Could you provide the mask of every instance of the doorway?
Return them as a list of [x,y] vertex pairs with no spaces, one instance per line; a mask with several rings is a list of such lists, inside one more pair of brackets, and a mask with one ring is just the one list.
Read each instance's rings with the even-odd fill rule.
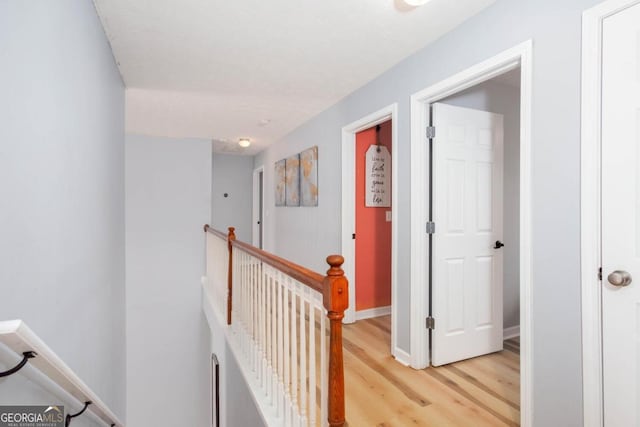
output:
[[253,240],[252,245],[264,250],[264,171],[264,167],[259,168],[254,170],[253,175],[253,210],[252,214],[253,220]]
[[[394,302],[397,301],[397,251],[398,247],[397,200],[397,164],[398,160],[397,145],[397,104],[392,104],[368,115],[342,128],[342,252],[346,261],[342,267],[351,284],[357,283],[355,259],[356,259],[356,196],[356,135],[360,132],[373,128],[386,122],[390,122],[391,158],[391,208],[375,208],[384,210],[385,222],[390,209],[391,229],[391,279],[390,302],[391,332],[390,353],[399,362],[405,365],[409,364],[409,354],[397,347],[397,308]],[[358,287],[351,285],[349,295],[349,307],[345,312],[344,323],[355,323],[357,318],[357,309]],[[369,314],[376,314],[375,310]]]
[[[437,193],[432,193],[430,177],[436,172],[433,183],[437,192],[437,178],[449,175],[448,181],[462,185],[461,175],[449,168],[439,173],[436,165],[430,166],[432,141],[442,137],[462,137],[460,129],[434,129],[430,128],[431,107],[453,96],[463,96],[465,91],[499,76],[505,80],[511,71],[520,79],[519,152],[513,161],[518,164],[519,172],[514,184],[518,190],[517,211],[514,216],[517,220],[518,240],[509,242],[487,231],[482,246],[492,256],[474,254],[464,255],[479,269],[478,261],[484,261],[484,277],[493,279],[484,281],[485,289],[495,291],[496,263],[490,258],[508,246],[516,245],[518,255],[515,262],[519,267],[516,284],[519,294],[517,298],[520,353],[520,392],[521,425],[530,426],[532,401],[531,336],[531,279],[530,275],[531,255],[531,226],[530,205],[531,197],[530,156],[531,67],[532,43],[528,41],[417,93],[412,96],[411,181],[411,228],[413,236],[423,236],[411,239],[411,366],[421,370],[434,362],[430,353],[430,344],[435,336],[433,330],[453,336],[470,328],[475,330],[503,328],[503,324],[493,314],[498,302],[492,297],[477,302],[486,309],[473,313],[473,319],[447,317],[453,312],[440,305],[437,309],[433,304],[443,304],[430,291],[443,283],[433,283],[434,279],[463,283],[464,276],[455,280],[455,272],[469,274],[462,268],[447,268],[436,264],[439,251],[448,243],[432,238],[440,232],[448,232],[454,218],[440,218],[440,223],[431,224],[438,211],[432,210],[431,197],[453,210],[456,200],[450,198],[438,199]],[[492,228],[495,217],[486,203],[489,198],[485,198],[485,204],[478,209],[477,201],[473,201],[476,211],[491,212],[482,222],[476,215],[474,226],[480,226],[483,221]],[[495,175],[486,164],[484,179],[468,181],[477,188],[473,190],[479,193],[478,183],[495,182]],[[453,293],[444,294],[455,306],[461,300]],[[487,129],[476,132],[477,139],[493,140],[493,136],[482,135]],[[462,323],[457,332],[450,327],[452,319]],[[501,334],[491,334],[491,339],[501,342],[505,331]],[[471,203],[474,196],[465,196],[461,203]],[[465,357],[472,357],[473,353],[458,352]],[[431,259],[432,252],[435,258],[432,263],[424,261]],[[439,311],[440,318],[431,316]],[[458,257],[458,264],[466,262]],[[484,351],[494,351],[494,347]],[[481,106],[476,108],[487,111]]]
[[389,315],[391,314],[391,168],[391,154],[392,148],[391,133],[392,123],[390,120],[356,133],[355,189],[355,274],[352,280],[356,295],[356,320],[360,320]]
[[431,125],[438,130],[431,140],[431,219],[435,227],[431,235],[431,317],[439,320],[431,335],[431,364],[437,366],[502,350],[504,340],[519,336],[519,187],[520,121],[520,67],[443,99],[431,106]]

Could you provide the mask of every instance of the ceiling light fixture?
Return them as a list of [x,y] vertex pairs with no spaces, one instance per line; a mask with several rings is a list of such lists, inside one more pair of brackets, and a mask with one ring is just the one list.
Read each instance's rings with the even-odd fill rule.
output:
[[404,0],[404,2],[411,6],[416,6],[414,7],[420,6],[426,4],[426,3],[431,0]]
[[251,142],[249,138],[240,138],[238,141],[239,146],[243,148],[246,148],[250,146],[251,144]]

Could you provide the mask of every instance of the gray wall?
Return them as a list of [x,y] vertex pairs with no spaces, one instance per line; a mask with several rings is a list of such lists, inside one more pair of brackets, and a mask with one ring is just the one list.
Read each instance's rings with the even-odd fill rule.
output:
[[250,391],[242,375],[239,365],[230,348],[227,347],[226,363],[227,375],[226,379],[227,395],[227,427],[244,426],[259,427],[266,426],[259,413]]
[[[399,278],[398,303],[400,307],[398,321],[394,328],[400,349],[409,351],[410,261],[410,95],[528,39],[533,39],[532,166],[533,170],[532,239],[533,373],[534,425],[539,426],[582,426],[580,283],[580,214],[579,210],[580,176],[580,62],[582,12],[599,0],[499,0],[494,5],[401,63],[292,132],[256,158],[255,166],[265,165],[265,204],[272,213],[266,224],[266,247],[297,262],[322,271],[325,255],[340,250],[341,127],[392,103],[398,102],[399,188],[404,189],[398,196],[399,243],[398,262]],[[273,193],[273,165],[275,161],[314,145],[319,146],[319,206],[315,208],[275,208]]]
[[[0,230],[0,320],[22,318],[124,421],[125,409],[125,385],[124,146],[124,87],[91,0],[0,1]],[[20,374],[0,380],[0,404],[32,404],[69,403],[46,392]],[[92,424],[83,416],[74,424],[79,427]]]
[[211,353],[215,354],[218,360],[220,377],[220,423],[221,427],[228,427],[245,426],[258,427],[263,426],[264,422],[258,410],[233,352],[226,341],[225,332],[227,328],[225,315],[215,316],[213,309],[209,313],[208,323],[210,330],[210,347]]
[[[252,243],[252,212],[253,170],[253,158],[248,156],[227,155],[214,153],[213,158],[213,163],[211,219],[211,227],[225,232],[229,226],[235,227],[237,238],[248,243]],[[228,197],[223,197],[226,192]]]
[[519,315],[519,243],[519,200],[520,126],[520,88],[488,81],[445,99],[440,102],[447,104],[502,114],[504,118],[504,204],[503,241],[505,243],[504,252],[503,287],[503,324],[505,328],[519,326],[520,322]]
[[208,140],[184,140],[128,135],[126,142],[126,189],[127,333],[127,419],[130,426],[208,426],[208,387],[209,357],[208,330],[201,306],[200,279],[204,271],[204,236],[202,227],[210,218],[211,146]]

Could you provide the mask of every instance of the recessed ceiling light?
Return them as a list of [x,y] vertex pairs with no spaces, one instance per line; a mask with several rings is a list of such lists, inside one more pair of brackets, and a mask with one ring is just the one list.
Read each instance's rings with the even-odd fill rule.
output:
[[249,138],[240,138],[238,141],[239,146],[243,148],[246,148],[250,146],[251,144],[251,142]]
[[412,6],[420,6],[425,4],[431,0],[404,0],[405,3]]

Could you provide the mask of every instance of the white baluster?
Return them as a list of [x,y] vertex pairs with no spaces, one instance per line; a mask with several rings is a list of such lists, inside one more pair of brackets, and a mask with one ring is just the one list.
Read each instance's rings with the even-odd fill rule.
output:
[[301,424],[306,426],[306,408],[307,404],[306,400],[307,396],[307,355],[306,332],[305,305],[305,288],[302,286],[300,301],[300,311],[299,315],[300,321],[300,379],[299,383],[300,393],[300,406]]
[[260,385],[263,386],[263,359],[264,353],[263,328],[263,314],[264,308],[262,272],[260,261],[256,260],[257,288],[257,314],[256,321],[258,338],[257,363],[257,369],[259,373]]
[[272,301],[272,280],[269,266],[263,263],[263,267],[265,271],[266,289],[266,304],[267,308],[266,315],[266,345],[267,381],[265,389],[265,395],[270,398],[268,400],[272,404],[270,397],[271,395],[271,378],[273,362],[272,322],[272,313],[274,309]]
[[262,310],[261,301],[261,277],[258,260],[254,258],[255,266],[254,265],[255,275],[255,283],[256,287],[255,291],[256,295],[256,300],[255,307],[256,305],[255,323],[255,336],[256,334],[255,343],[256,343],[255,350],[255,365],[257,374],[258,384],[262,384],[261,354],[262,350],[261,331],[261,316]]
[[244,339],[243,342],[244,356],[246,361],[249,361],[249,335],[248,331],[249,325],[249,317],[250,313],[249,306],[250,302],[249,298],[248,273],[248,269],[247,254],[243,253],[242,261],[242,266],[243,276],[242,280],[243,290],[243,301],[242,305],[243,315],[243,335]]
[[237,259],[239,272],[238,281],[238,290],[239,290],[237,302],[238,318],[238,326],[237,328],[239,337],[241,341],[241,356],[244,357],[244,332],[245,313],[244,308],[246,303],[244,299],[244,282],[243,253],[239,250],[237,253]]
[[326,328],[326,314],[324,310],[320,310],[320,337],[321,345],[320,343],[321,367],[321,386],[320,390],[321,396],[320,395],[321,405],[321,425],[325,425],[328,421],[328,366],[326,340],[327,329]]
[[268,371],[268,351],[269,347],[268,334],[268,315],[270,307],[269,305],[268,290],[268,278],[265,264],[261,264],[262,273],[263,295],[263,346],[264,350],[263,357],[263,385],[265,392],[268,388],[268,382],[269,378]]
[[249,254],[245,254],[245,302],[246,300],[245,307],[245,335],[246,339],[245,344],[246,359],[250,370],[252,370],[251,346],[251,321],[252,311],[251,288],[251,273],[250,268],[251,266]]
[[278,415],[283,415],[284,399],[284,375],[283,377],[284,369],[284,325],[283,304],[284,293],[283,280],[283,275],[278,272]]
[[271,283],[272,281],[271,296],[271,305],[272,309],[271,316],[271,363],[272,373],[271,384],[272,388],[271,395],[272,397],[271,404],[277,406],[276,396],[277,386],[278,352],[277,335],[277,283],[275,274],[272,270]]
[[242,251],[238,251],[237,261],[239,270],[238,285],[239,292],[237,301],[238,307],[238,333],[241,340],[241,356],[244,357],[244,350],[245,346],[244,335],[245,310],[244,309],[246,302],[244,298],[244,272],[243,259],[244,255]]
[[283,287],[284,297],[283,296],[284,317],[284,391],[286,399],[285,422],[286,427],[290,425],[290,395],[291,391],[290,386],[290,372],[291,368],[290,355],[290,321],[289,290],[290,280],[287,276]]
[[237,313],[238,307],[237,308],[239,292],[238,291],[238,270],[237,263],[238,265],[237,255],[237,251],[233,248],[232,267],[233,274],[232,281],[232,332],[234,333],[234,337],[237,330],[238,317]]
[[252,306],[252,365],[257,378],[259,381],[258,360],[258,351],[259,347],[257,330],[258,320],[257,316],[258,312],[258,291],[257,268],[256,259],[251,256],[251,265],[252,279],[251,284]]
[[254,358],[254,338],[253,325],[255,309],[254,304],[255,304],[254,297],[253,268],[253,261],[252,257],[248,254],[248,263],[247,267],[249,278],[247,285],[248,297],[249,304],[248,305],[249,310],[248,315],[248,345],[249,368],[255,373]]
[[316,309],[313,304],[312,300],[310,300],[309,307],[309,426],[316,427],[316,369],[316,334],[315,315]]
[[263,312],[264,308],[262,278],[262,272],[260,266],[260,262],[256,259],[256,269],[257,291],[257,311],[256,322],[258,338],[258,348],[256,353],[257,359],[256,363],[257,365],[257,370],[259,374],[259,384],[263,387],[263,355],[264,345],[262,332],[263,330]]
[[232,280],[232,323],[231,327],[234,334],[234,337],[237,330],[238,317],[237,313],[238,307],[237,308],[239,294],[237,289],[238,277],[238,270],[237,266],[238,262],[237,255],[237,251],[233,248],[232,265],[232,269],[233,273]]
[[225,263],[223,269],[222,275],[223,279],[221,283],[223,294],[223,298],[221,298],[221,303],[223,308],[222,313],[224,313],[225,323],[228,315],[227,311],[228,304],[227,303],[229,290],[228,287],[228,282],[229,276],[228,278],[229,254],[228,248],[225,244]]
[[298,371],[298,360],[297,337],[297,291],[299,285],[297,281],[291,280],[291,294],[292,300],[290,305],[291,325],[291,403],[294,414],[298,413],[297,402]]

